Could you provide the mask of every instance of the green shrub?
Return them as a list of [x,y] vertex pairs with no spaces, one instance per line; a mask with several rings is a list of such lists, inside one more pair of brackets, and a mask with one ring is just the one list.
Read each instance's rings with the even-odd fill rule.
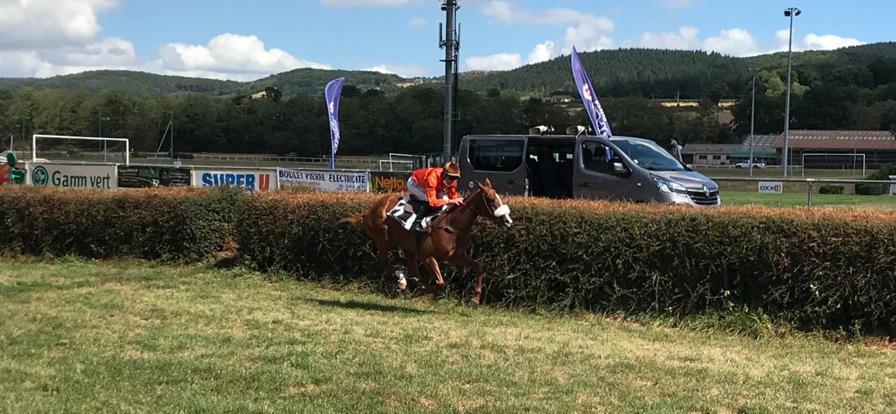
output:
[[888,186],[885,184],[865,183],[856,184],[856,194],[861,195],[880,195],[887,194]]
[[844,194],[844,187],[840,185],[833,185],[827,184],[819,186],[819,194]]
[[[879,195],[888,194],[889,186],[886,184],[874,184],[870,183],[868,184],[856,184],[856,194],[863,195]],[[875,172],[866,177],[867,180],[889,180],[889,176],[893,175],[896,176],[896,163],[890,163],[883,166]]]
[[191,261],[200,260],[221,249],[232,237],[235,220],[234,212],[242,196],[239,191],[230,189],[203,191],[186,189],[176,190],[145,190],[110,193],[102,192],[20,188],[3,188],[0,192],[0,249],[8,254],[49,255],[57,256],[74,255],[90,258],[132,257],[178,261]]
[[[690,315],[739,307],[762,310],[772,317],[783,319],[801,328],[842,328],[860,321],[868,327],[896,331],[896,234],[896,216],[890,213],[742,208],[696,209],[593,202],[512,199],[514,228],[506,230],[483,220],[474,233],[474,254],[486,271],[486,302],[503,306],[610,312],[639,312]],[[240,248],[259,268],[284,270],[305,278],[341,281],[380,278],[371,241],[363,232],[336,224],[339,219],[368,206],[375,198],[361,196],[341,197],[330,195],[274,195],[251,198],[240,210],[237,237]],[[450,292],[469,294],[474,276],[449,269],[445,272]]]

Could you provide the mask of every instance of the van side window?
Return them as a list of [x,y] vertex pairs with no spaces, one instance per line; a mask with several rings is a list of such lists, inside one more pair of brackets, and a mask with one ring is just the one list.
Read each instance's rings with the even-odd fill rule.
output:
[[523,163],[524,147],[524,142],[521,140],[471,140],[469,146],[469,161],[475,170],[484,171],[493,171],[508,172],[516,170]]
[[606,157],[607,155],[607,147],[597,142],[584,142],[582,145],[582,161],[585,168],[590,171],[606,174],[610,173],[609,163]]

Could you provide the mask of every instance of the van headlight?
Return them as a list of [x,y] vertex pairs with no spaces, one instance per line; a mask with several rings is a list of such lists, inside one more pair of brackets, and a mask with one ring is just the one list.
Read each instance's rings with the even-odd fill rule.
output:
[[667,193],[672,193],[676,194],[687,195],[687,189],[682,185],[678,183],[671,181],[659,176],[655,175],[650,175],[654,182],[661,191]]

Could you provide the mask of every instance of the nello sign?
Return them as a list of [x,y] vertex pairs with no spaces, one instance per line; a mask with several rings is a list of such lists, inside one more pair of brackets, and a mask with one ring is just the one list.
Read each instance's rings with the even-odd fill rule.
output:
[[117,171],[115,166],[101,165],[77,165],[55,164],[31,164],[31,182],[34,186],[43,187],[87,189],[96,189],[111,190],[117,188]]

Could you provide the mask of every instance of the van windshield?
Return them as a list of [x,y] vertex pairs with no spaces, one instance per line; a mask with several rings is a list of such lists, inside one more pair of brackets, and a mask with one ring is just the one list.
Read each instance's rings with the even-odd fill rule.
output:
[[611,141],[616,145],[638,165],[648,170],[657,171],[686,171],[686,168],[677,160],[660,146],[652,142],[637,140],[621,140]]

